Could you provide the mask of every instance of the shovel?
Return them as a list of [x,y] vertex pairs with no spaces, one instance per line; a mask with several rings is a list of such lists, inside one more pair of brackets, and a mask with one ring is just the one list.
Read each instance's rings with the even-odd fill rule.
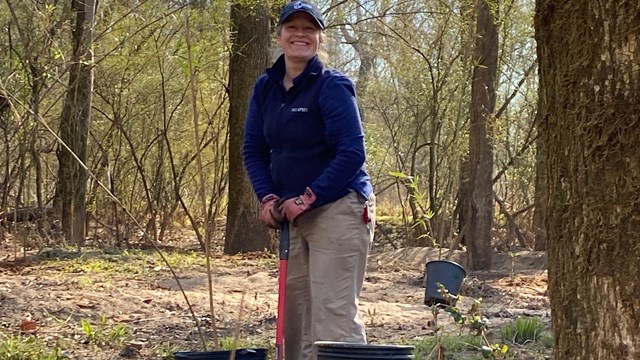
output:
[[280,261],[279,266],[278,289],[278,306],[276,324],[276,360],[284,360],[284,329],[285,313],[286,291],[287,275],[289,252],[289,243],[290,239],[289,228],[289,223],[285,220],[282,225],[279,247],[279,257]]

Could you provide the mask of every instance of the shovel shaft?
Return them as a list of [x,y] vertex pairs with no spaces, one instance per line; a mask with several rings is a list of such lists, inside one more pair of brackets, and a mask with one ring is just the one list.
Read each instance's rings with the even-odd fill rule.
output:
[[279,257],[280,261],[279,266],[278,289],[278,307],[276,323],[276,360],[284,360],[284,327],[285,315],[286,293],[286,287],[288,266],[289,248],[289,224],[285,221],[282,226],[279,248]]
[[289,224],[286,220],[282,225],[281,230],[279,248],[279,260],[288,260],[289,256],[290,239]]
[[279,268],[279,275],[278,298],[278,309],[276,325],[276,359],[280,360],[284,359],[283,353],[284,351],[284,325],[285,313],[286,291],[287,260],[281,260]]

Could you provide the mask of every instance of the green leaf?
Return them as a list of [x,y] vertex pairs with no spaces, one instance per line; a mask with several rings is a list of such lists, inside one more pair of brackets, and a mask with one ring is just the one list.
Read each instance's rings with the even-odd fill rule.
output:
[[409,176],[401,172],[391,171],[389,171],[389,175],[397,178],[404,179],[408,178]]
[[82,327],[85,334],[89,336],[90,335],[93,333],[91,325],[89,321],[84,319],[82,319],[81,322]]

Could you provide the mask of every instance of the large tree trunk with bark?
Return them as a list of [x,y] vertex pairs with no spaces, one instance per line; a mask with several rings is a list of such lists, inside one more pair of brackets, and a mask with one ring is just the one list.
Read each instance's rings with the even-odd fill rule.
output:
[[549,266],[549,289],[554,332],[556,341],[555,358],[564,360],[579,359],[640,359],[640,153],[637,148],[640,134],[640,9],[637,0],[536,0],[536,36],[539,46],[541,86],[545,87],[543,137],[547,144],[548,198],[547,218]]
[[59,164],[57,190],[59,198],[62,226],[66,240],[79,246],[83,245],[86,229],[86,208],[85,203],[87,180],[87,171],[79,162],[85,163],[87,156],[87,141],[89,132],[93,83],[93,54],[91,48],[96,7],[96,0],[74,0],[71,5],[76,15],[75,27],[73,33],[73,51],[72,62],[69,74],[69,84],[61,116],[60,131],[60,138],[67,145],[59,148],[58,153]]
[[[546,160],[547,154],[545,141],[539,136],[536,140],[536,159],[535,198],[535,205],[533,217],[534,241],[534,250],[539,251],[546,251],[546,233],[545,216],[547,204],[547,177]],[[544,97],[541,86],[538,91],[539,95],[536,118],[536,125],[540,134],[541,122],[543,118],[542,109],[542,100]]]
[[230,92],[229,137],[229,201],[227,217],[225,246],[224,252],[228,254],[251,251],[258,251],[271,248],[272,236],[268,228],[258,221],[259,205],[244,168],[242,158],[242,149],[244,125],[249,100],[255,81],[269,63],[270,13],[262,4],[251,7],[235,2],[231,8],[232,29],[234,37],[230,62],[230,77],[229,86]]
[[473,71],[471,115],[469,142],[469,185],[465,219],[466,223],[466,230],[465,237],[468,248],[468,266],[474,270],[489,269],[491,265],[491,240],[493,216],[493,183],[492,178],[493,164],[492,123],[496,100],[495,87],[498,53],[498,36],[493,12],[496,7],[490,8],[487,0],[479,0],[476,5],[477,20],[475,53],[474,57],[476,61]]

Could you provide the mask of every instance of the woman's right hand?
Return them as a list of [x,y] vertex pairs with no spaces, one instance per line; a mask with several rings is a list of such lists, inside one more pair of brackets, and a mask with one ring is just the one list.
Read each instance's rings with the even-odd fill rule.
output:
[[260,221],[269,227],[275,229],[281,229],[281,223],[283,219],[279,209],[279,203],[280,197],[274,194],[269,194],[264,197],[261,201]]

